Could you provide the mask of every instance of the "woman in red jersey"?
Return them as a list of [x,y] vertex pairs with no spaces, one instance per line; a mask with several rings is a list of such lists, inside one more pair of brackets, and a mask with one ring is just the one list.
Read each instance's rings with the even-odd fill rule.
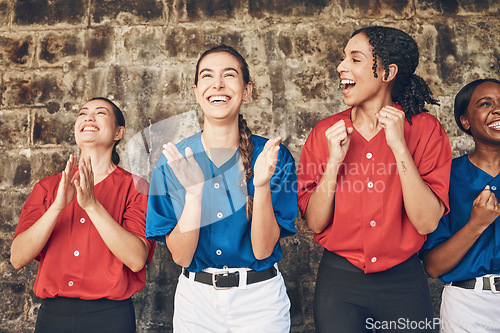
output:
[[416,254],[426,239],[426,235],[435,229],[441,216],[448,210],[448,193],[451,152],[447,135],[436,118],[424,111],[424,103],[437,104],[424,80],[413,73],[418,65],[419,54],[417,45],[412,38],[401,30],[375,26],[361,29],[353,33],[344,50],[344,58],[337,67],[343,87],[344,102],[352,108],[321,120],[312,131],[302,151],[299,168],[298,204],[309,228],[315,232],[314,240],[325,248],[318,272],[314,305],[314,313],[317,332],[369,332],[382,330],[432,332],[433,316],[427,283],[422,267]]
[[131,298],[134,293],[142,290],[145,284],[145,265],[153,256],[154,242],[145,240],[145,223],[148,185],[145,181],[134,176],[118,166],[120,160],[115,147],[125,134],[125,122],[122,112],[114,103],[103,97],[89,100],[80,110],[75,125],[75,139],[81,151],[80,163],[76,167],[76,157],[71,155],[62,173],[44,178],[35,185],[23,208],[11,248],[11,261],[16,270],[25,267],[34,259],[40,262],[34,288],[35,294],[43,300],[38,315],[35,332],[40,333],[77,332],[136,332],[134,309]]

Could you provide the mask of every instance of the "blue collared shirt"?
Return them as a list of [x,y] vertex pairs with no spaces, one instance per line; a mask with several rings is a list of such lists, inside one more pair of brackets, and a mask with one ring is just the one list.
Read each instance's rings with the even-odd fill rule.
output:
[[[498,199],[500,190],[500,175],[493,177],[471,163],[467,155],[452,160],[449,197],[450,201],[450,212],[442,218],[436,230],[428,236],[426,241],[421,251],[431,249],[451,238],[454,234],[466,225],[470,218],[473,202],[484,189],[487,184]],[[459,263],[451,270],[439,278],[445,283],[469,279],[488,274],[500,274],[500,216],[490,225],[476,241]]]
[[[263,260],[257,260],[253,254],[250,235],[251,223],[245,214],[247,186],[243,180],[239,149],[221,167],[216,167],[206,154],[202,145],[200,132],[175,145],[184,156],[186,147],[190,147],[205,177],[202,200],[201,224],[198,245],[192,261],[187,270],[197,272],[208,267],[218,268],[245,267],[260,271],[270,267],[282,258],[282,252],[278,241],[271,256]],[[166,158],[162,155],[154,168],[151,181],[147,213],[146,230],[146,237],[158,241],[165,242],[165,236],[174,229],[183,211],[185,200],[185,191],[166,162]],[[297,214],[296,181],[296,172],[294,159],[286,147],[281,144],[275,172],[270,181],[272,202],[276,220],[281,228],[280,238],[296,234],[294,222]],[[263,149],[267,139],[252,135],[254,149],[252,153],[252,169],[259,154]],[[254,196],[253,175],[248,184],[248,194]]]

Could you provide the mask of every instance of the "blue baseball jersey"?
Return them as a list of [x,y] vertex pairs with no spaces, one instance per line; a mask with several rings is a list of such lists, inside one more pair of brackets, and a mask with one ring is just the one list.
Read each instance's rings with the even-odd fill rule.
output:
[[[449,239],[458,231],[465,226],[470,219],[473,202],[484,189],[487,184],[498,199],[500,192],[500,175],[493,177],[471,163],[467,155],[452,160],[449,197],[450,201],[450,212],[441,219],[437,228],[433,233],[429,234],[422,248],[422,252],[433,248]],[[488,274],[500,274],[500,216],[490,225],[476,241],[459,263],[451,270],[439,278],[445,283],[469,279]]]
[[[267,259],[258,260],[254,257],[251,242],[251,224],[246,215],[246,195],[254,196],[253,175],[247,185],[243,178],[243,172],[239,149],[222,165],[218,167],[208,157],[202,145],[200,132],[182,141],[175,146],[184,156],[186,147],[190,147],[205,177],[202,198],[201,221],[198,245],[192,261],[187,271],[196,272],[208,267],[219,268],[246,267],[259,271],[270,267],[282,258],[282,250],[278,241],[272,253]],[[166,159],[162,154],[153,170],[149,195],[146,224],[146,237],[161,242],[165,242],[165,236],[174,229],[183,211],[185,200],[185,190],[168,165]],[[276,220],[281,228],[280,238],[296,234],[294,223],[297,215],[296,178],[296,171],[294,159],[286,146],[280,145],[275,173],[270,180],[272,202]],[[258,156],[263,149],[267,139],[253,134],[251,138],[254,148],[252,155],[252,169]]]

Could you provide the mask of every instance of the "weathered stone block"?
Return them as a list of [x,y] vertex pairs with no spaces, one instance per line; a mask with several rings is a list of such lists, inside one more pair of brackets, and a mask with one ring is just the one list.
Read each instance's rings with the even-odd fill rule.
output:
[[71,153],[72,154],[78,157],[79,151],[77,145],[65,145],[50,149],[32,149],[30,158],[31,176],[31,181],[30,185],[33,186],[37,182],[46,177],[62,172]]
[[2,301],[5,302],[5,307],[6,311],[0,312],[0,321],[12,320],[21,316],[25,312],[24,305],[25,305],[24,298],[26,294],[26,291],[28,288],[25,283],[18,283],[0,282],[0,287],[2,291]]
[[138,62],[147,64],[150,66],[156,64],[160,66],[166,61],[164,44],[165,34],[162,27],[134,27],[125,31],[121,34],[123,41],[123,48],[118,53],[118,60],[123,63],[136,63]]
[[13,34],[7,33],[3,33],[0,37],[0,66],[8,67],[12,66],[19,67],[29,67],[32,63],[34,48],[33,36],[20,33]]
[[339,0],[343,15],[347,17],[366,18],[382,18],[386,17],[393,18],[408,18],[414,15],[413,0],[388,0],[376,1],[354,0]]
[[489,13],[493,14],[498,13],[500,9],[500,5],[497,1],[487,0],[476,1],[472,0],[415,0],[415,5],[417,16],[428,17],[439,15],[462,15],[466,16],[473,15],[480,13],[489,14]]
[[202,30],[194,28],[177,27],[173,28],[167,28],[165,32],[165,40],[164,45],[166,53],[168,57],[184,59],[185,58],[195,58],[199,56],[204,49],[203,48],[205,45],[203,41],[205,37]]
[[74,133],[74,125],[76,118],[76,114],[72,112],[65,112],[62,110],[51,113],[50,109],[45,110],[39,109],[34,112],[33,121],[33,145],[58,144],[75,144]]
[[[7,237],[7,241],[13,237],[15,229],[17,225],[22,208],[28,196],[27,192],[31,190],[31,188],[27,188],[26,190],[21,192],[17,191],[10,191],[0,190],[0,229],[3,235]],[[10,243],[9,241],[5,248],[0,255],[3,255],[7,260],[9,256],[5,251],[10,251]]]
[[3,30],[8,28],[10,15],[11,3],[9,0],[0,0],[0,30]]
[[330,4],[331,0],[315,0],[311,1],[307,0],[280,1],[266,0],[249,0],[248,4],[249,6],[248,12],[254,17],[262,18],[268,15],[285,16],[305,16],[305,17],[317,15]]
[[14,7],[14,24],[28,27],[33,24],[40,25],[55,25],[67,23],[74,25],[81,25],[85,24],[87,9],[87,1],[81,0],[74,0],[70,1],[62,0],[55,0],[51,1],[47,0],[20,0],[15,2]]
[[72,32],[53,32],[41,33],[38,44],[39,46],[38,59],[40,67],[53,66],[62,66],[63,64],[72,62],[81,63],[86,60],[84,50],[84,39],[85,31],[79,31],[78,33]]
[[13,186],[24,187],[30,185],[31,175],[31,164],[26,150],[8,149],[10,150],[2,150],[0,157],[2,168],[0,168],[0,189],[9,189]]
[[93,29],[89,30],[88,34],[86,38],[85,48],[85,52],[88,56],[90,64],[89,63],[89,68],[107,66],[108,62],[112,62],[115,58],[114,41],[116,37],[115,30],[109,27],[100,27],[102,28]]
[[62,100],[66,87],[63,80],[64,76],[59,72],[41,72],[7,72],[4,76],[4,91],[2,101],[2,105],[8,107],[12,106],[33,105],[43,105],[51,100]]
[[215,0],[211,1],[197,0],[180,0],[184,5],[182,7],[186,14],[188,19],[192,20],[196,20],[204,18],[208,18],[216,20],[225,20],[229,18],[234,18],[241,9],[242,7],[242,0]]
[[29,127],[29,110],[17,110],[13,111],[5,110],[0,110],[0,146],[5,147],[12,147],[19,148],[27,146],[30,134]]
[[132,25],[149,23],[150,24],[158,23],[162,22],[164,15],[164,6],[162,0],[117,0],[103,1],[91,0],[91,24],[109,24]]

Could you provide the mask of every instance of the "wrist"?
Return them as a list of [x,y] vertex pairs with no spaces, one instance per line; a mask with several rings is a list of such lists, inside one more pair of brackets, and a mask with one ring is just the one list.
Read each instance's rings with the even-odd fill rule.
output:
[[471,217],[469,221],[464,228],[468,229],[467,235],[468,234],[477,238],[484,232],[489,225],[485,225],[478,219],[474,217]]

